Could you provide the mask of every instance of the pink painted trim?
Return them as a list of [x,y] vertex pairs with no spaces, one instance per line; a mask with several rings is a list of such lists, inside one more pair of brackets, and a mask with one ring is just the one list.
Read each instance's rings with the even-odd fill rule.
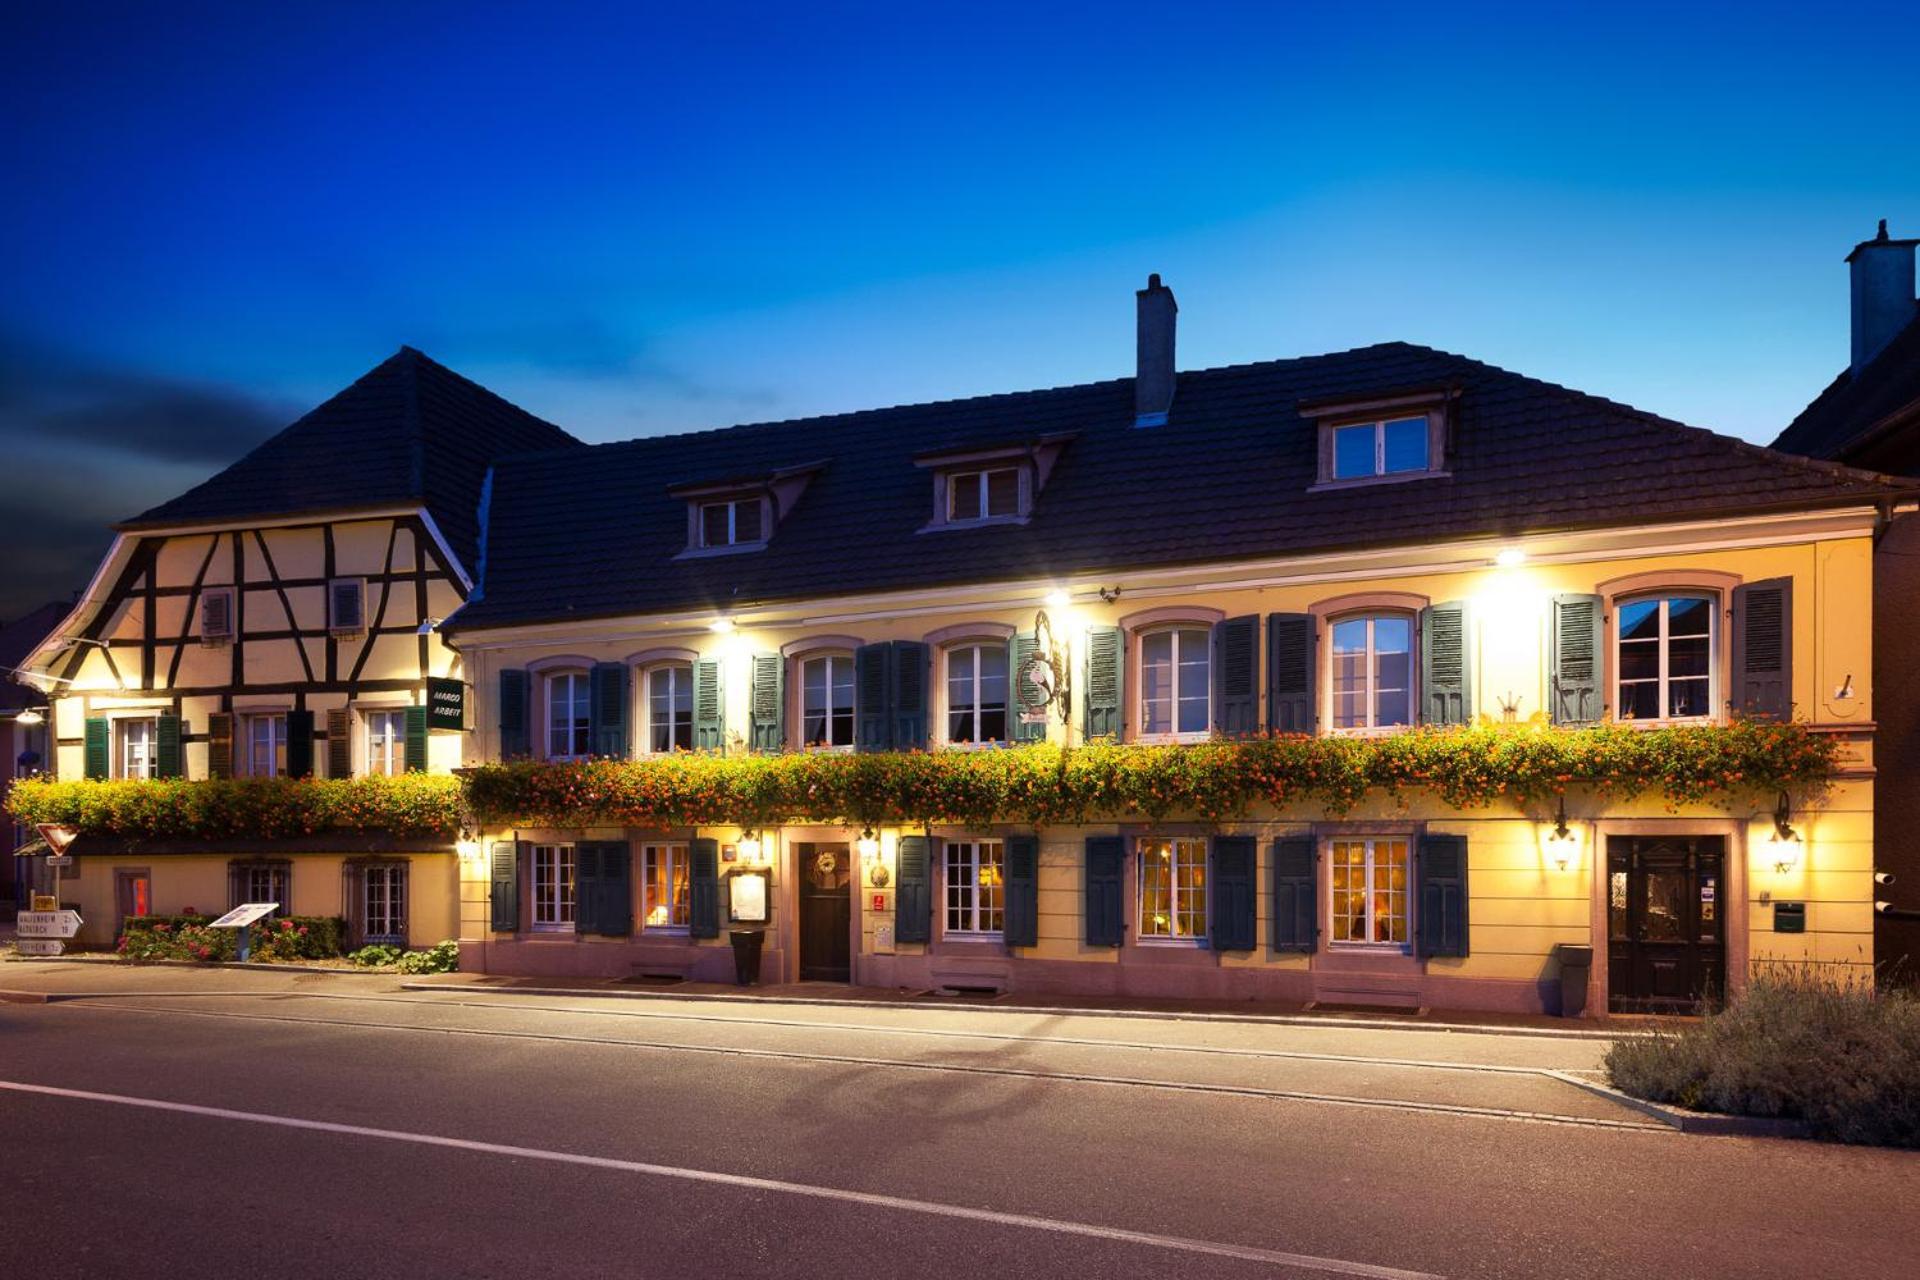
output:
[[1002,641],[1010,639],[1017,631],[1013,625],[995,622],[969,622],[943,627],[927,633],[923,637],[923,641],[932,646],[941,647],[965,641],[995,640]]
[[690,663],[699,660],[700,654],[691,648],[663,647],[638,652],[630,655],[625,659],[625,663],[632,667],[640,667],[673,663]]
[[1125,631],[1130,632],[1165,624],[1188,623],[1207,626],[1223,621],[1227,615],[1220,609],[1194,605],[1175,605],[1158,607],[1129,614],[1119,619],[1118,625]]
[[850,652],[866,643],[860,637],[848,635],[822,635],[803,638],[787,642],[779,650],[783,657],[792,658],[825,650],[844,651]]
[[1379,610],[1417,613],[1431,603],[1430,598],[1416,593],[1383,591],[1346,594],[1310,604],[1308,610],[1317,620],[1326,621],[1344,613]]

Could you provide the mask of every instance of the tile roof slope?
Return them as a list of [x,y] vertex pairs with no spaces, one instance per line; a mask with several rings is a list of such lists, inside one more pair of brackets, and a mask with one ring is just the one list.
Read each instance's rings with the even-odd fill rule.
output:
[[474,572],[478,537],[478,502],[485,471],[495,457],[519,452],[584,447],[574,437],[436,362],[414,348],[404,347],[346,388],[202,484],[120,526],[126,529],[417,503],[425,504],[468,573]]
[[45,696],[38,689],[15,682],[11,670],[20,668],[31,654],[66,616],[72,605],[55,601],[45,604],[0,627],[0,712],[14,712],[29,706],[46,706]]
[[1828,459],[1844,457],[1852,446],[1864,445],[1873,428],[1903,410],[1920,404],[1920,316],[1903,329],[1857,377],[1846,369],[1773,441],[1773,448]]
[[[502,461],[496,472],[484,590],[450,622],[455,629],[572,618],[744,607],[755,602],[999,580],[1040,580],[1080,572],[1406,544],[1475,535],[1514,536],[1560,528],[1867,502],[1904,482],[1778,453],[1429,348],[1394,342],[1335,354],[1182,373],[1168,424],[1136,430],[1131,379],[646,439]],[[1450,382],[1461,387],[1450,476],[1314,493],[1316,426],[1298,414],[1299,401]],[[1027,524],[915,535],[931,516],[932,484],[914,454],[1054,431],[1074,431]],[[685,506],[668,487],[824,458],[830,458],[762,552],[684,560]]]

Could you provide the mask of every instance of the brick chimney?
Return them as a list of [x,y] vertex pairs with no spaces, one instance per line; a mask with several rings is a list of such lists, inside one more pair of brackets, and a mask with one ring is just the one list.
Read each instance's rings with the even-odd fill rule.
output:
[[1881,219],[1876,238],[1858,244],[1847,257],[1851,275],[1851,370],[1857,377],[1890,341],[1912,321],[1920,307],[1916,300],[1915,239],[1889,239],[1886,220]]
[[1157,426],[1165,423],[1174,397],[1176,380],[1175,361],[1177,306],[1173,292],[1162,284],[1159,274],[1149,275],[1147,287],[1137,291],[1137,337],[1136,426]]

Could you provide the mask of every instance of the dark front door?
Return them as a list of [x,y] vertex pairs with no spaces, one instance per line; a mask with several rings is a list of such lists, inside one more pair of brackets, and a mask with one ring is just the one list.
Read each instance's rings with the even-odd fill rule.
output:
[[849,848],[844,844],[800,843],[797,848],[799,862],[800,952],[800,979],[847,982],[850,977],[851,894]]
[[1724,840],[1719,837],[1608,837],[1609,882],[1609,1005],[1614,1011],[1689,1012],[1724,995]]

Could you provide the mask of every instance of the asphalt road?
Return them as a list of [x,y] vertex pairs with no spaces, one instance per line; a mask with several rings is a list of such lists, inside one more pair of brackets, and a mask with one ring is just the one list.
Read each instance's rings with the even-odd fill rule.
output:
[[1789,1142],[1682,1136],[1549,1074],[1593,1072],[1605,1045],[1591,1040],[1018,1014],[978,1010],[755,1005],[401,992],[392,979],[11,964],[0,966],[0,988],[55,990],[76,1000],[0,1007],[0,1205],[0,1276],[884,1276],[1786,1276],[1913,1277],[1920,1245],[1920,1155]]

